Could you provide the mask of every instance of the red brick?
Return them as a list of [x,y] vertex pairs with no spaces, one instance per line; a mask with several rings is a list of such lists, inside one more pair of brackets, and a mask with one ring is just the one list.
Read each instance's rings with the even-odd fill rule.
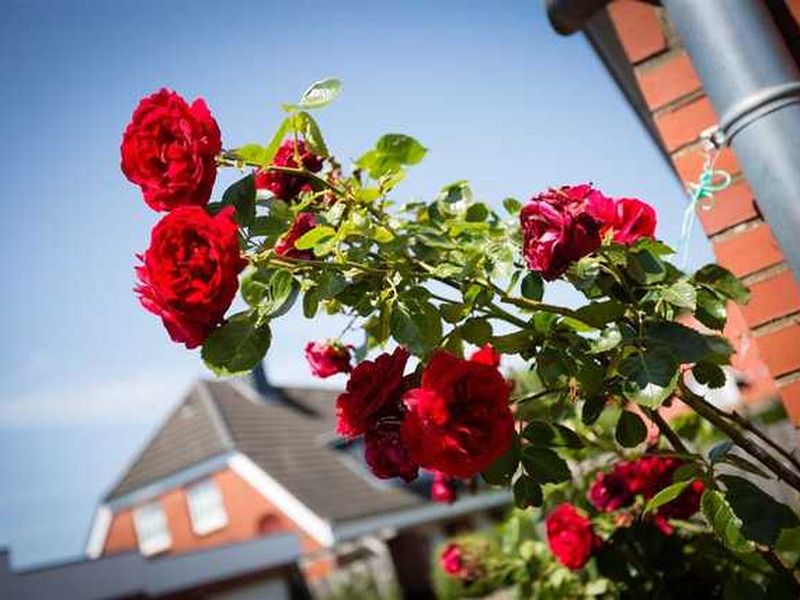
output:
[[[698,147],[685,150],[672,156],[672,161],[675,168],[681,181],[687,183],[696,182],[700,175],[704,164],[704,152],[698,145]],[[715,168],[726,171],[732,175],[736,174],[740,172],[740,167],[732,150],[728,146],[721,151],[716,163]]]
[[672,111],[655,115],[655,123],[659,131],[665,148],[671,152],[684,145],[697,141],[702,132],[717,123],[717,118],[709,99],[704,96]]
[[684,51],[651,68],[638,71],[637,76],[640,88],[650,109],[655,110],[686,95],[701,89],[702,85],[696,73],[688,56]]
[[776,331],[757,336],[756,340],[761,354],[774,378],[800,369],[800,330],[800,323],[795,321]]
[[788,415],[790,422],[796,425],[800,425],[800,380],[788,384],[780,388],[780,395],[785,409]]
[[617,31],[618,36],[629,60],[633,63],[639,62],[666,49],[667,44],[661,24],[658,9],[641,2],[629,0],[618,0],[608,6],[608,11]]
[[800,0],[787,0],[787,4],[790,11],[795,20],[800,24]]
[[735,225],[755,218],[758,214],[753,199],[753,194],[745,181],[738,181],[726,189],[715,194],[711,203],[707,204],[708,208],[698,208],[697,215],[706,233],[712,235]]
[[785,271],[766,279],[750,285],[752,296],[748,304],[741,308],[749,325],[753,327],[789,314],[800,311],[800,287],[790,271]]
[[714,242],[714,250],[719,263],[740,277],[750,274],[783,261],[783,256],[769,226],[763,223],[722,240]]

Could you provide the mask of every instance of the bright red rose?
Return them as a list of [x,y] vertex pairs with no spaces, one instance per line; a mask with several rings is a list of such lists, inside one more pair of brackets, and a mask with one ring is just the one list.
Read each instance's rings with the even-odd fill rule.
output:
[[552,552],[561,563],[570,569],[577,570],[585,566],[592,555],[603,543],[594,532],[590,520],[570,503],[562,503],[547,516],[545,522],[548,542]]
[[322,342],[308,342],[305,348],[305,355],[311,369],[313,375],[320,378],[326,378],[339,373],[345,373],[350,372],[352,368],[350,364],[352,346],[334,342],[320,341]]
[[457,500],[457,494],[454,479],[449,477],[443,473],[438,471],[433,471],[433,480],[431,488],[431,498],[434,502],[450,504]]
[[371,420],[364,435],[365,451],[365,461],[374,475],[379,478],[386,479],[400,477],[407,482],[413,481],[417,477],[419,465],[410,454],[402,437],[401,425],[403,416],[400,406],[388,409],[387,413]]
[[399,346],[392,354],[383,353],[373,361],[365,360],[359,363],[353,370],[348,381],[345,392],[338,397],[336,403],[337,421],[337,434],[348,437],[355,437],[365,433],[371,420],[386,412],[392,414],[396,413],[395,406],[401,406],[401,398],[403,390],[403,373],[410,353]]
[[274,248],[275,253],[281,256],[306,260],[310,260],[314,258],[313,250],[300,250],[295,247],[296,241],[306,233],[311,230],[316,226],[316,219],[313,213],[304,212],[297,214],[288,232],[283,235],[277,242]]
[[405,392],[404,401],[408,411],[403,426],[403,436],[413,455],[422,467],[440,471],[451,477],[468,478],[485,469],[510,447],[514,430],[514,420],[508,404],[510,387],[496,369],[480,363],[464,360],[443,351],[437,351],[423,372],[420,386]]
[[219,127],[202,99],[196,99],[190,107],[180,95],[166,89],[160,91],[140,101],[124,133],[121,148],[121,170],[131,182],[141,187],[146,203],[156,211],[168,211],[183,205],[204,206],[209,200],[217,171],[215,159],[222,147]]
[[183,343],[190,349],[202,344],[214,327],[221,322],[238,289],[238,274],[248,263],[241,257],[233,207],[227,207],[212,218],[203,208],[186,206],[177,208],[163,218],[152,230],[150,246],[140,258],[143,264],[135,268],[140,283],[135,289],[144,308],[161,317],[172,340]]
[[487,343],[478,350],[474,352],[470,357],[470,361],[481,363],[495,368],[499,367],[501,359],[501,354],[496,351],[490,343]]
[[539,271],[546,280],[554,280],[561,276],[572,263],[596,250],[601,244],[600,230],[602,225],[586,210],[590,198],[599,193],[588,185],[583,185],[550,190],[533,198],[520,210],[520,223],[523,240],[523,255],[529,268],[535,271]]
[[629,245],[642,238],[653,238],[657,221],[655,210],[648,204],[640,200],[632,198],[617,199],[615,207],[614,234],[613,240],[619,243]]
[[465,566],[461,549],[457,544],[450,543],[444,548],[440,556],[439,563],[443,571],[449,575],[454,576],[458,576],[465,570]]
[[[300,175],[273,170],[264,169],[255,172],[255,186],[257,191],[266,190],[276,197],[285,201],[289,201],[295,198],[302,192],[312,191],[307,177]],[[272,163],[275,166],[293,168],[302,168],[315,173],[321,170],[324,160],[310,151],[304,141],[287,140],[282,143],[275,156]]]

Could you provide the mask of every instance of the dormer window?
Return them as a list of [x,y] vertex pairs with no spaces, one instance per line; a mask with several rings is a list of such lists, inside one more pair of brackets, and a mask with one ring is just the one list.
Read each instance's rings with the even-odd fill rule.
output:
[[206,479],[189,487],[187,491],[187,498],[193,530],[198,535],[205,535],[224,528],[228,522],[222,495],[218,487],[212,479]]
[[146,556],[157,554],[166,551],[171,547],[172,541],[168,526],[168,522],[163,509],[159,502],[155,501],[134,509],[133,515],[134,525],[141,553]]

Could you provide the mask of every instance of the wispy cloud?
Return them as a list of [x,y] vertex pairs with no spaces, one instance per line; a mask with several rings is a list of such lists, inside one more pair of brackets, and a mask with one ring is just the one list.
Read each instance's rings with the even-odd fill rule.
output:
[[48,387],[15,396],[0,397],[0,428],[67,427],[86,425],[112,425],[116,423],[132,423],[153,420],[153,411],[162,412],[176,403],[192,381],[192,372],[159,372],[153,373],[139,373],[114,379],[99,380],[82,384],[71,383],[61,387]]

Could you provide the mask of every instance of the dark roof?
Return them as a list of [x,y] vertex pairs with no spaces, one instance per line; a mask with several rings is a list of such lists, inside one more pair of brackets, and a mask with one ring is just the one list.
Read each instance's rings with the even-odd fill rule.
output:
[[297,586],[296,578],[292,577],[301,550],[300,539],[295,534],[277,534],[243,542],[200,551],[149,559],[136,552],[114,554],[96,559],[70,562],[21,571],[10,571],[8,555],[0,548],[0,597],[18,600],[91,600],[122,598],[143,598],[186,597],[184,594],[236,582],[256,575],[283,579],[289,585]]
[[109,501],[214,457],[236,450],[249,458],[319,517],[332,522],[341,522],[425,504],[426,500],[410,488],[397,484],[374,479],[352,458],[334,446],[334,408],[337,391],[294,388],[272,388],[267,399],[242,382],[220,381],[201,381],[195,385],[105,498]]

